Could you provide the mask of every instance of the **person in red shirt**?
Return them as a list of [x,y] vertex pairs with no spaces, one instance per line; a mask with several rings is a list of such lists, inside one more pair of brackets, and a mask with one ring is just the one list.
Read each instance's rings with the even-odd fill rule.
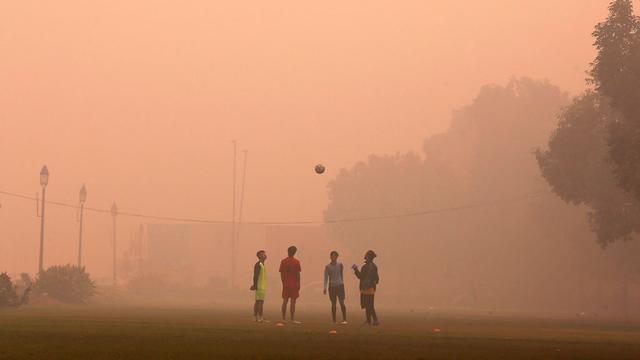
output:
[[289,300],[291,300],[290,313],[291,321],[296,324],[301,324],[301,322],[295,320],[295,309],[296,301],[299,296],[300,284],[300,276],[301,268],[299,260],[293,257],[298,249],[294,246],[290,246],[288,249],[288,257],[282,260],[280,266],[281,279],[283,284],[282,295],[283,300],[282,307],[282,320],[286,321],[286,310]]

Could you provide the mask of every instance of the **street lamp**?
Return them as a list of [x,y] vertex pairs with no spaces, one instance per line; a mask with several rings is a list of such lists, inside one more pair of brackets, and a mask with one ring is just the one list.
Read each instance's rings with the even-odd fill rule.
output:
[[45,164],[42,168],[40,174],[40,184],[42,188],[41,221],[40,239],[39,264],[39,273],[43,273],[43,257],[44,235],[45,213],[45,204],[46,186],[48,185],[49,177],[49,172]]
[[81,188],[79,193],[80,213],[80,219],[79,236],[78,259],[78,267],[82,267],[82,248],[83,226],[83,215],[84,205],[86,201],[87,197],[87,192],[84,183]]
[[118,209],[116,203],[114,202],[111,207],[111,213],[113,221],[113,284],[115,287],[116,283],[116,220],[118,213]]

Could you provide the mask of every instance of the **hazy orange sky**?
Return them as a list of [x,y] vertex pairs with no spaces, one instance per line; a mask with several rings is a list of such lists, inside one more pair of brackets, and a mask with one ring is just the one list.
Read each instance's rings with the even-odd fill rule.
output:
[[[325,186],[339,168],[349,166],[373,153],[393,153],[419,149],[424,138],[447,127],[451,110],[470,102],[483,83],[504,83],[513,76],[546,78],[574,95],[584,88],[585,71],[594,54],[590,32],[606,15],[608,0],[366,1],[103,1],[49,1],[1,1],[0,7],[0,189],[32,195],[38,190],[38,171],[45,162],[51,171],[48,199],[75,203],[80,185],[85,181],[89,194],[88,206],[107,208],[115,199],[122,210],[172,216],[230,219],[232,138],[249,151],[245,220],[319,220],[326,203]],[[37,243],[37,221],[33,204],[23,205],[0,195],[0,231]],[[76,238],[77,224],[72,221],[52,233],[61,237]],[[321,161],[329,168],[325,176],[314,175],[312,166]],[[51,222],[65,222],[69,214],[53,209]]]

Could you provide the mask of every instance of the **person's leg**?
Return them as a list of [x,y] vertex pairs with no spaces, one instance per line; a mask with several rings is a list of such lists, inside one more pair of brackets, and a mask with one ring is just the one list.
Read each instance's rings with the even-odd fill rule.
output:
[[337,296],[340,302],[340,304],[342,315],[343,323],[347,322],[346,321],[346,308],[344,300],[345,300],[345,294],[344,285],[341,285]]
[[[339,298],[342,315],[343,320],[345,323],[347,319],[346,310],[346,306],[344,301],[344,297],[340,298]],[[334,305],[334,323],[335,321],[335,303]]]
[[336,312],[337,308],[336,303],[337,298],[335,296],[331,296],[331,308],[332,320],[334,324],[336,321]]
[[336,321],[336,305],[337,297],[338,295],[336,291],[337,289],[334,287],[329,287],[329,296],[331,304],[331,308],[332,320],[334,324]]
[[258,301],[257,300],[258,310],[258,315],[260,320],[262,320],[264,319],[263,312],[264,301],[262,300]]
[[372,315],[372,308],[371,295],[363,295],[364,297],[364,302],[366,317],[367,324],[369,324],[371,323]]
[[259,315],[259,300],[256,300],[253,307],[254,311],[254,316],[257,322]]
[[281,307],[282,313],[282,319],[283,321],[286,320],[286,312],[288,300],[288,298],[283,298],[282,309]]
[[292,321],[295,321],[295,314],[296,302],[296,298],[292,298],[291,300],[290,311],[290,317]]
[[365,322],[370,323],[370,316],[366,302],[366,295],[362,294],[360,294],[360,300],[361,308],[365,310],[365,314],[367,321]]
[[378,324],[378,320],[377,315],[375,309],[374,301],[375,297],[374,295],[371,295],[371,300],[370,304],[371,308],[370,312],[372,317],[373,322],[374,326]]

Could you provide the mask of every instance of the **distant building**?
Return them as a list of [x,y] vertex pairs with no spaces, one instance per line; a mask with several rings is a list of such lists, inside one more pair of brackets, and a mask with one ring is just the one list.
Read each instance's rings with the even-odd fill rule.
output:
[[[135,244],[144,243],[144,250],[135,249],[144,259],[146,270],[168,273],[172,277],[176,276],[183,281],[189,281],[197,285],[231,285],[231,224],[146,224],[146,241],[137,241]],[[299,250],[296,256],[301,260],[303,268],[303,284],[322,280],[323,265],[328,261],[328,252],[332,250],[324,227],[319,225],[311,226],[242,224],[238,229],[236,287],[242,288],[250,286],[253,266],[256,260],[255,254],[257,250],[264,249],[268,253],[267,271],[272,283],[279,278],[278,271],[280,260],[287,256],[287,248],[294,244]],[[280,287],[278,279],[276,287]]]

